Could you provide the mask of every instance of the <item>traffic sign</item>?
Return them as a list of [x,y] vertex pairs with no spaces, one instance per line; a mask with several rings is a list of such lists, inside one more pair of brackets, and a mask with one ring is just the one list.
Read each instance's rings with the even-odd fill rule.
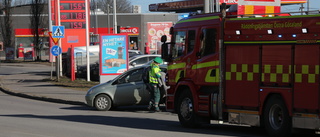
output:
[[62,51],[61,47],[57,46],[53,46],[50,51],[51,51],[51,52],[53,56],[57,56],[61,54],[62,52]]
[[56,46],[58,43],[60,38],[53,38],[52,32],[48,32],[49,35],[51,39],[54,43]]
[[52,26],[52,37],[55,38],[64,38],[65,32],[65,27],[63,26]]

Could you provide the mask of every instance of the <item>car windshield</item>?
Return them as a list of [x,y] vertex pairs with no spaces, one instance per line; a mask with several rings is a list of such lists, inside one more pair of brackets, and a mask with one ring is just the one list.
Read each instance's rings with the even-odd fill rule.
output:
[[130,51],[129,49],[129,58],[130,58],[137,55],[141,55],[141,52],[139,51]]

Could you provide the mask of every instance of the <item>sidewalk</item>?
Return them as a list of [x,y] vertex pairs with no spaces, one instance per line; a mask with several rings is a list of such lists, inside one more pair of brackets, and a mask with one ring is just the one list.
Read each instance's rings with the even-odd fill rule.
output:
[[[0,63],[0,90],[6,93],[13,95],[29,98],[46,101],[58,103],[72,104],[77,105],[86,105],[85,99],[86,91],[81,91],[60,87],[54,84],[47,82],[43,81],[43,79],[50,79],[51,66],[41,64],[21,63]],[[23,69],[23,72],[13,74],[9,72],[2,72],[7,68],[16,68]]]

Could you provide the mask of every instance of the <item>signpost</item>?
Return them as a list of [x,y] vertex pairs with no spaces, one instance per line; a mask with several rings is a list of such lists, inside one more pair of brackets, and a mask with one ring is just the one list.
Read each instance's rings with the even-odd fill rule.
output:
[[58,46],[53,46],[50,51],[53,56],[57,56],[61,54],[62,53],[62,49]]
[[[57,81],[59,81],[59,71],[60,73],[59,69],[60,67],[59,66],[59,62],[58,57],[62,52],[62,51],[61,47],[54,45],[56,46],[52,46],[50,50],[50,53],[54,56],[56,56],[56,73]],[[51,73],[51,80],[52,78],[52,71]],[[52,66],[53,68],[53,63]]]
[[64,38],[65,34],[65,27],[63,26],[53,26],[52,29],[53,35],[52,33],[52,38]]
[[[53,56],[56,56],[56,72],[57,80],[59,81],[60,64],[60,60],[58,58],[59,56],[62,52],[62,48],[59,46],[57,46],[58,43],[60,38],[64,38],[65,34],[65,27],[63,26],[52,26],[52,32],[49,32],[50,37],[53,41],[55,45],[56,44],[55,46],[51,47],[50,52]],[[52,77],[52,71],[51,73],[51,79]]]

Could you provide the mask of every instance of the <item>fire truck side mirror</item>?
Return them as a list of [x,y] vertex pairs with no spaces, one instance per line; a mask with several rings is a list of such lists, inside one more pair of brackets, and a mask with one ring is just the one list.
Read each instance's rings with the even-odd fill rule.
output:
[[161,42],[165,43],[167,40],[167,36],[165,35],[164,34],[161,38]]
[[170,27],[169,34],[172,35],[173,35],[173,31],[174,31],[173,27]]
[[161,58],[165,60],[163,61],[169,62],[170,61],[169,48],[168,46],[171,46],[167,43],[163,43],[161,49]]

